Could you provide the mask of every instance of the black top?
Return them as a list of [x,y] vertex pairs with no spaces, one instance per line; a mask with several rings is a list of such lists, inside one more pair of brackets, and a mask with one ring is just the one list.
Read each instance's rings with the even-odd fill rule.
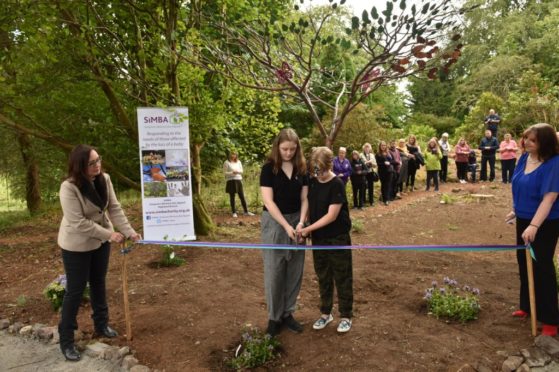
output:
[[325,183],[321,183],[315,177],[310,181],[308,197],[309,203],[309,215],[311,224],[317,221],[328,213],[329,206],[332,204],[342,204],[342,207],[335,221],[319,229],[312,232],[313,238],[323,239],[332,238],[349,232],[351,228],[351,220],[349,214],[348,204],[345,192],[345,186],[342,180],[338,177],[334,177],[333,179]]
[[351,163],[352,168],[352,173],[350,177],[352,181],[352,182],[362,180],[364,180],[367,172],[367,167],[364,162],[361,158],[357,159],[358,160],[352,159],[350,163]]
[[[260,187],[271,187],[273,190],[273,200],[280,210],[282,214],[289,214],[298,212],[301,208],[301,193],[302,187],[308,185],[308,179],[306,175],[302,176],[298,174],[294,167],[292,177],[290,180],[280,167],[277,174],[273,174],[273,165],[268,162],[262,168],[260,176]],[[263,210],[267,210],[265,206]]]
[[[394,172],[394,169],[392,164],[393,160],[392,156],[389,152],[385,155],[381,154],[382,153],[377,153],[375,156],[378,168],[380,174],[385,174]],[[386,166],[385,162],[389,162],[388,166],[387,164]]]

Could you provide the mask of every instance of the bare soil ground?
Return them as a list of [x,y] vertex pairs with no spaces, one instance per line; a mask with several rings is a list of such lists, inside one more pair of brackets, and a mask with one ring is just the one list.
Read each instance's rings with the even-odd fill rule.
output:
[[[318,315],[318,287],[312,264],[312,255],[307,253],[304,280],[295,317],[305,325],[304,333],[296,335],[285,330],[279,337],[284,350],[280,359],[270,369],[306,371],[318,370],[387,371],[455,371],[465,364],[481,361],[495,370],[500,370],[503,359],[496,351],[515,352],[532,344],[529,321],[514,319],[509,314],[516,308],[518,293],[517,265],[514,251],[471,253],[355,250],[354,255],[354,326],[348,334],[337,335],[334,322],[322,331],[312,331],[312,324]],[[186,265],[175,268],[158,268],[152,263],[160,259],[160,248],[156,246],[138,246],[129,256],[129,281],[133,334],[131,345],[141,363],[162,371],[224,370],[223,359],[239,341],[242,331],[247,325],[265,328],[267,320],[263,289],[263,271],[261,255],[259,250],[178,248],[177,253],[186,260]],[[494,183],[461,185],[453,183],[442,185],[441,191],[454,196],[454,203],[440,204],[441,194],[414,191],[387,207],[378,205],[361,211],[352,211],[352,217],[363,230],[352,234],[354,244],[396,245],[405,244],[514,244],[514,227],[502,222],[511,205],[510,186]],[[57,324],[59,318],[41,294],[47,284],[63,271],[59,249],[56,244],[58,215],[35,224],[11,229],[0,236],[0,317],[31,323]],[[422,293],[435,280],[441,281],[446,276],[480,289],[482,310],[478,320],[465,324],[442,321],[427,315]],[[218,231],[213,240],[233,242],[259,242],[259,216],[231,219],[228,215],[217,215]],[[115,247],[108,276],[108,292],[112,325],[123,334],[125,330],[121,284],[121,256]],[[79,325],[88,340],[92,335],[90,308],[80,310]],[[135,227],[140,225],[142,215],[138,206],[127,210]],[[493,198],[481,200],[470,197],[471,193],[494,194]],[[125,337],[121,335],[113,344],[127,345]]]

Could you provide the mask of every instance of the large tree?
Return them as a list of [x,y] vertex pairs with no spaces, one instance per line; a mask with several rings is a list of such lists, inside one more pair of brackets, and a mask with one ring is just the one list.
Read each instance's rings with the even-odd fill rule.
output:
[[[344,0],[329,5],[302,10],[295,4],[295,12],[271,12],[265,15],[253,14],[253,2],[244,2],[236,8],[244,6],[250,17],[239,18],[238,12],[230,13],[230,1],[217,2],[222,6],[212,13],[200,12],[200,18],[206,28],[221,36],[221,41],[211,43],[206,34],[200,34],[196,43],[186,38],[182,40],[192,52],[182,57],[211,71],[219,73],[245,87],[274,92],[303,104],[308,111],[325,144],[331,146],[341,129],[348,114],[380,87],[400,79],[423,72],[433,79],[440,69],[446,72],[461,54],[460,36],[454,23],[459,13],[450,0],[409,5],[405,0],[387,2],[385,10],[379,11],[374,7],[369,11],[364,10],[362,16],[343,19],[345,13],[341,10]],[[324,125],[321,113],[329,113],[331,125]],[[353,55],[349,66],[340,56]],[[339,57],[324,59],[327,55]]]

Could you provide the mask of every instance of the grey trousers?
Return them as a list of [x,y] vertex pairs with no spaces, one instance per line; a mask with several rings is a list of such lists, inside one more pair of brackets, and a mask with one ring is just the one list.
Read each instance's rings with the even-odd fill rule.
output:
[[[297,297],[301,287],[303,274],[305,255],[305,250],[298,251],[282,249],[263,249],[265,295],[268,308],[268,315],[270,320],[276,321],[280,321],[295,311]],[[261,219],[261,235],[263,244],[294,244],[287,234],[282,226],[277,223],[267,211],[264,211]],[[291,225],[295,227],[299,220],[300,213],[283,215]]]

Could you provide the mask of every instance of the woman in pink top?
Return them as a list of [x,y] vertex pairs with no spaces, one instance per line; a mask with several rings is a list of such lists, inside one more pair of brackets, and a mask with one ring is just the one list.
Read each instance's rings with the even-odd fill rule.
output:
[[514,172],[516,163],[516,153],[518,149],[517,143],[513,140],[510,133],[504,135],[504,140],[500,144],[500,154],[502,173],[502,182],[505,184],[511,182],[512,176]]
[[457,169],[457,176],[461,184],[467,183],[468,158],[471,149],[462,136],[454,148],[455,152],[455,161]]

